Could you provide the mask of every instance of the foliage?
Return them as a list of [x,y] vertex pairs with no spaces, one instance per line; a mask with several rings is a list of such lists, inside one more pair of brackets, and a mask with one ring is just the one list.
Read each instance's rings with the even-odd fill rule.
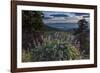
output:
[[43,16],[42,12],[38,11],[27,11],[23,10],[22,13],[22,25],[24,32],[25,30],[28,31],[40,30],[42,27],[43,22],[42,21],[42,14]]
[[83,32],[86,32],[88,29],[88,25],[89,23],[84,19],[82,19],[78,21],[78,25],[79,27],[74,33],[75,35],[79,34]]
[[[45,33],[43,40],[44,38],[43,44],[41,45],[37,45],[39,46],[34,45],[34,47],[32,47],[30,52],[31,54],[31,60],[28,60],[33,62],[38,61],[52,61],[67,60],[75,60],[80,59],[81,56],[79,51],[76,47],[75,49],[75,46],[70,44],[72,43],[67,41],[70,39],[71,39],[71,34],[70,34],[66,32],[44,32],[44,35]],[[61,37],[63,38],[60,38]]]
[[69,58],[73,60],[80,59],[81,59],[81,55],[79,50],[76,48],[74,47],[76,46],[69,45],[68,48],[69,46],[68,50],[68,54]]
[[31,53],[24,50],[22,52],[22,62],[27,62],[31,61]]
[[[25,49],[33,47],[32,46],[32,41],[34,37],[34,39],[38,39],[38,40],[42,38],[38,36],[41,36],[41,34],[35,31],[41,31],[39,30],[43,29],[43,25],[41,24],[43,24],[42,20],[43,14],[41,11],[32,11],[22,10],[22,36],[23,34],[22,38],[22,42],[23,40],[22,47]],[[36,34],[32,34],[35,33],[36,32]],[[38,34],[38,35],[37,36],[37,34]]]
[[89,27],[88,29],[89,23],[84,19],[83,19],[78,21],[79,27],[80,28],[76,29],[76,32],[75,30],[74,34],[76,37],[76,41],[77,39],[80,43],[80,51],[84,56],[83,57],[84,59],[85,55],[88,55],[89,58]]

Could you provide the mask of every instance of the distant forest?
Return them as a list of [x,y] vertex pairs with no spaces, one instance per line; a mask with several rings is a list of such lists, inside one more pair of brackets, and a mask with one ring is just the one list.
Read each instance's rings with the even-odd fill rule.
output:
[[[87,25],[89,24],[84,18],[80,20],[77,22],[79,27],[77,29],[73,29],[73,32],[66,31],[65,33],[65,31],[63,32],[57,31],[53,29],[49,28],[46,26],[44,24],[42,20],[44,16],[42,12],[40,11],[31,11],[23,10],[22,13],[22,62],[30,62],[47,61],[58,61],[63,60],[61,61],[66,60],[74,60],[89,59],[90,57],[90,35],[89,37],[90,32]],[[53,30],[55,31],[52,31]]]

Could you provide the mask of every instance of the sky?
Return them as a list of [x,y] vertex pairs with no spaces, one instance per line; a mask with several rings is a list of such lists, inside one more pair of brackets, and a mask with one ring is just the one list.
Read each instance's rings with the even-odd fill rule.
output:
[[48,11],[43,11],[44,16],[46,17],[50,17],[50,15],[55,14],[62,14],[66,15],[70,17],[77,16],[88,15],[89,17],[89,13],[81,13],[69,12],[60,12]]
[[[83,13],[69,12],[61,12],[47,11],[43,11],[44,17],[46,19],[52,17],[52,14],[54,16],[55,15],[59,16],[58,15],[60,16],[61,14],[61,18],[63,16],[72,17],[72,18],[76,16],[82,16],[86,15],[86,18],[88,18],[90,17],[90,14],[88,13]],[[55,20],[56,21],[52,20],[54,21],[49,21],[45,20],[45,23],[50,27],[56,28],[59,29],[57,28],[61,29],[65,29],[63,30],[76,28],[79,26],[75,24],[73,25],[70,23],[75,23],[75,22],[77,19],[74,21],[73,20],[75,19],[70,19],[72,20],[67,23],[70,25],[62,24],[62,21],[59,21],[60,25],[57,24],[59,23]],[[58,23],[54,25],[50,25],[53,23]],[[85,20],[89,21],[87,19]],[[63,22],[64,22],[64,21],[63,20]],[[65,23],[66,23],[66,22],[65,21]],[[50,24],[49,25],[49,23],[50,23]]]

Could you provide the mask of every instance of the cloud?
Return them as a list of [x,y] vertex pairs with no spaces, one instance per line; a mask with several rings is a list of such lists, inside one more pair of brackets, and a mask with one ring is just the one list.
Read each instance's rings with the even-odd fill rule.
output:
[[49,11],[43,11],[44,16],[47,17],[52,17],[49,15],[56,14],[62,14],[66,15],[70,17],[78,16],[87,15],[89,16],[89,13],[81,13],[69,12],[61,12]]
[[69,15],[67,16],[71,17],[76,15],[74,13],[66,12],[59,12],[47,11],[43,11],[43,12],[45,16],[46,17],[50,17],[50,15],[55,14],[60,14]]

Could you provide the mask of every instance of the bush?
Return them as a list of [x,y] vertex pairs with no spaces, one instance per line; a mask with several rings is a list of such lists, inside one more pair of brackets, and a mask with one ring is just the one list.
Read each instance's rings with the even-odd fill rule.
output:
[[22,62],[27,62],[31,61],[31,55],[32,57],[31,53],[24,50],[22,52]]
[[[71,35],[65,32],[57,32],[55,36],[54,32],[52,33],[47,32],[46,34],[45,32],[45,37],[43,39],[43,44],[42,45],[34,46],[31,48],[30,47],[30,51],[31,52],[27,53],[23,51],[23,60],[28,61],[36,62],[41,61],[53,61],[68,60],[76,60],[81,58],[81,56],[79,50],[72,45],[71,42],[70,37]],[[47,38],[50,37],[51,36],[51,38]]]
[[76,60],[81,58],[81,56],[80,51],[76,48],[74,47],[76,46],[69,45],[68,48],[68,55],[70,60]]

